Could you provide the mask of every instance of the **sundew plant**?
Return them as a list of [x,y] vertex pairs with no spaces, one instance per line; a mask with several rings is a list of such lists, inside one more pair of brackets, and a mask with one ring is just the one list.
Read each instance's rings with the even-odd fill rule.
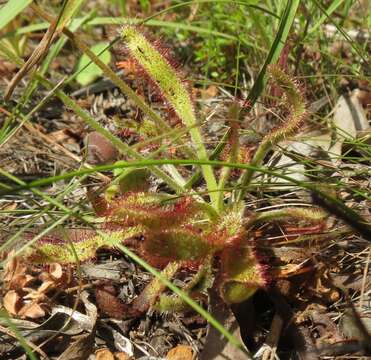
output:
[[[276,65],[268,66],[269,82],[283,92],[282,106],[285,110],[286,120],[262,138],[248,168],[240,170],[238,180],[231,177],[231,167],[224,167],[218,171],[207,163],[210,157],[200,126],[188,85],[166,50],[158,42],[149,40],[136,26],[126,26],[121,31],[122,40],[138,74],[154,86],[166,105],[166,109],[180,121],[179,128],[185,135],[178,139],[181,145],[176,151],[176,156],[191,157],[200,163],[201,173],[196,170],[187,178],[175,165],[176,161],[165,170],[153,166],[134,172],[134,181],[147,178],[142,174],[150,171],[164,182],[162,191],[150,191],[148,186],[138,190],[130,187],[128,179],[133,179],[133,169],[122,169],[116,180],[119,186],[111,187],[100,195],[90,196],[100,227],[94,231],[90,230],[73,231],[73,241],[69,243],[57,233],[42,238],[35,244],[27,248],[25,254],[28,261],[40,264],[55,263],[70,264],[94,259],[98,248],[116,248],[123,244],[129,246],[150,264],[160,269],[167,279],[174,278],[180,270],[189,272],[191,278],[183,290],[191,298],[198,299],[203,292],[212,287],[218,290],[222,299],[229,304],[239,303],[251,297],[257,290],[266,288],[274,278],[272,270],[260,252],[259,245],[250,234],[256,225],[264,222],[299,221],[314,224],[323,223],[326,214],[319,210],[299,207],[246,214],[244,198],[256,171],[262,163],[267,153],[281,141],[295,134],[306,117],[305,101],[299,85]],[[160,311],[178,311],[184,309],[186,305],[181,297],[165,293],[165,286],[159,286],[156,278],[133,303],[131,311],[142,312],[151,307]],[[146,118],[137,130],[147,147],[142,147],[143,154],[149,148],[153,150],[152,158],[165,155],[171,158],[161,134],[168,131],[168,125]],[[243,149],[240,144],[238,125],[232,125],[221,145],[228,143],[227,162],[234,164]],[[231,124],[238,124],[239,116],[246,108],[237,100],[229,104],[228,116]],[[200,192],[197,184],[205,184],[206,191]],[[159,140],[155,142],[151,137],[156,132]],[[145,158],[138,152],[136,158]],[[227,190],[228,186],[235,190]]]
[[[12,0],[0,5],[0,69],[3,92],[0,96],[0,157],[6,153],[6,160],[0,159],[0,211],[3,221],[0,237],[0,254],[2,261],[1,323],[5,353],[15,337],[20,341],[13,353],[27,352],[30,360],[50,350],[55,354],[55,344],[71,342],[72,354],[79,345],[93,352],[104,343],[95,340],[110,326],[135,342],[145,321],[145,343],[159,345],[155,328],[170,320],[181,321],[186,332],[169,329],[165,341],[172,347],[177,339],[186,340],[197,351],[228,352],[233,344],[252,358],[238,338],[238,330],[249,348],[264,357],[271,356],[302,351],[300,343],[289,331],[303,333],[303,352],[335,345],[337,354],[340,337],[332,333],[346,318],[344,308],[354,302],[357,312],[363,309],[368,291],[353,289],[353,280],[340,288],[333,279],[362,274],[365,287],[370,254],[362,245],[371,239],[371,228],[367,218],[367,175],[369,134],[345,116],[339,121],[356,127],[350,132],[334,121],[340,99],[361,102],[368,100],[367,65],[367,18],[362,19],[364,2],[339,1],[303,3],[298,0],[271,2],[214,0],[171,1],[113,1],[100,8],[82,0],[48,1]],[[65,325],[56,331],[54,311],[62,305],[91,318],[91,326],[82,329],[89,337],[68,335]],[[92,274],[101,266],[119,267],[114,276]],[[220,332],[230,343],[221,342],[216,346],[214,329]],[[199,313],[211,327],[207,327],[199,316],[187,316],[191,310]],[[309,312],[317,313],[320,324],[314,324]],[[312,332],[321,336],[306,336],[309,318]],[[169,37],[170,48],[159,37],[159,33]],[[66,325],[74,325],[74,318],[68,313]],[[131,323],[125,329],[112,319]],[[166,347],[157,351],[155,355],[165,355]],[[322,313],[324,303],[330,313]],[[185,60],[182,67],[175,57]]]

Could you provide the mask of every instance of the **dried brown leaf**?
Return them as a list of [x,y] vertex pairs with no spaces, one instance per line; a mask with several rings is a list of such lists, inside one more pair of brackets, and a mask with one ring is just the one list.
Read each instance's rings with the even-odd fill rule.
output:
[[187,345],[179,345],[174,348],[173,348],[167,353],[166,358],[168,360],[192,360],[193,358],[193,352],[191,347]]
[[11,259],[5,263],[3,280],[7,289],[19,289],[23,287],[33,279],[28,275],[26,275],[27,269],[26,265],[25,265],[20,257],[13,257],[13,253],[9,253],[7,257]]
[[134,358],[123,352],[117,352],[114,354],[115,360],[130,360],[134,359]]
[[22,289],[30,284],[34,279],[34,277],[28,274],[21,274],[23,275],[18,275],[14,276],[10,284],[9,288],[12,289],[19,290],[17,289]]
[[103,348],[105,349],[100,349],[95,352],[96,360],[115,360],[114,356],[111,351],[107,350],[109,349]]
[[33,302],[26,304],[19,310],[18,315],[19,316],[23,318],[27,318],[36,319],[43,317],[46,315],[45,310],[36,302]]
[[23,298],[25,299],[38,301],[42,301],[47,298],[46,293],[51,289],[55,287],[55,283],[54,282],[49,280],[50,281],[46,281],[40,285],[40,286],[37,290],[30,288],[24,288],[23,290],[28,292],[28,294]]
[[54,280],[60,280],[63,276],[63,270],[62,266],[58,263],[52,263],[49,267],[49,273]]
[[102,285],[96,288],[95,294],[97,305],[102,312],[110,317],[117,319],[123,319],[124,315],[128,313],[128,308],[121,300],[117,298],[116,292],[113,286],[106,285]]
[[3,299],[3,305],[6,310],[12,315],[17,315],[22,305],[21,296],[14,290],[9,290],[5,295]]
[[[209,326],[205,340],[205,346],[200,356],[200,360],[223,360],[227,359],[240,360],[245,360],[249,358],[245,351],[239,348],[238,348],[226,339],[213,327],[209,325]],[[210,314],[223,325],[223,327],[231,333],[237,339],[241,341],[241,338],[239,325],[230,307],[225,304],[220,297],[219,292],[215,289],[211,289],[209,292],[209,297],[210,301],[209,310]]]

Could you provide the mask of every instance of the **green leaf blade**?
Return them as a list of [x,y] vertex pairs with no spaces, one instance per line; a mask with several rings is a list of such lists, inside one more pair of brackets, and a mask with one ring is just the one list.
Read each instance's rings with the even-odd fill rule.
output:
[[[91,61],[87,55],[83,54],[79,61],[77,65],[77,71],[80,71],[76,77],[76,81],[82,86],[86,86],[92,83],[99,77],[104,73],[96,64],[91,63]],[[107,49],[109,45],[107,42],[101,42],[91,47],[91,51],[98,56],[101,61],[106,65],[111,61],[111,54]]]
[[9,0],[0,10],[0,30],[4,27],[11,21],[21,12],[33,1],[31,0]]

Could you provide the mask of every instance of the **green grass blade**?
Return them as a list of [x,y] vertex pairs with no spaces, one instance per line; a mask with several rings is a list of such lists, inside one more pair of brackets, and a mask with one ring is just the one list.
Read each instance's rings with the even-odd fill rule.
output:
[[316,0],[312,0],[317,7],[323,12],[327,19],[331,22],[347,41],[355,51],[362,59],[365,63],[365,64],[369,64],[368,54],[364,54],[363,52],[358,46],[342,28],[335,22],[333,20],[329,15],[326,10],[320,2]]
[[[235,41],[236,42],[240,41],[245,46],[258,49],[263,52],[267,51],[244,38],[240,39],[232,34],[224,33],[211,29],[199,26],[175,22],[151,19],[145,23],[146,26],[164,28],[187,31],[202,35],[211,35],[217,37]],[[87,26],[117,25],[139,24],[140,20],[136,19],[123,18],[105,17],[95,17],[86,23]],[[50,23],[44,22],[43,23],[28,25],[8,33],[4,35],[5,38],[23,34],[27,34],[31,32],[35,32],[47,29]],[[71,27],[81,20],[81,18],[72,19]]]
[[312,27],[309,31],[309,34],[315,32],[327,19],[344,1],[345,0],[334,0],[325,11],[325,12],[320,18]]
[[64,8],[58,23],[58,27],[57,28],[58,30],[67,25],[74,16],[79,10],[81,6],[85,0],[67,0],[67,2],[65,8]]
[[121,162],[110,165],[96,166],[98,167],[87,169],[82,169],[78,171],[74,171],[60,175],[33,181],[25,185],[17,186],[10,190],[6,189],[0,190],[0,195],[10,194],[24,190],[28,190],[35,187],[39,187],[52,184],[54,182],[93,173],[96,171],[105,171],[124,168],[139,168],[169,164],[178,165],[199,165],[197,166],[205,165],[227,167],[236,168],[246,170],[251,170],[274,176],[285,180],[291,183],[308,190],[317,196],[326,207],[327,211],[332,207],[336,210],[334,213],[339,216],[371,240],[371,224],[367,221],[355,211],[347,206],[340,200],[331,196],[327,192],[319,190],[319,185],[297,180],[288,176],[273,171],[263,167],[256,167],[245,164],[206,160],[179,160],[163,159],[161,160],[144,160],[133,162]]
[[0,9],[0,30],[4,27],[11,21],[21,12],[33,1],[31,0],[10,0],[4,4]]
[[269,64],[277,62],[287,39],[289,32],[291,28],[298,8],[301,0],[288,0],[284,11],[282,15],[278,30],[275,38],[272,44],[269,52],[262,67],[256,80],[248,96],[249,101],[251,106],[253,106],[263,90],[265,86],[266,82],[266,71]]
[[[193,0],[189,1],[183,1],[177,4],[170,6],[165,9],[153,14],[142,21],[140,24],[145,23],[154,18],[165,13],[172,11],[179,8],[196,4],[213,3],[229,3],[232,1],[230,0]],[[265,8],[252,4],[248,1],[243,1],[233,0],[233,4],[240,5],[248,7],[255,9],[272,16],[277,16],[273,12]]]
[[[99,77],[104,73],[98,66],[91,62],[87,55],[83,54],[79,59],[76,70],[80,73],[76,76],[76,80],[80,85],[85,86],[89,85],[95,81]],[[99,57],[102,62],[106,65],[110,64],[111,58],[111,54],[109,50],[108,42],[100,42],[93,45],[90,49],[93,53]]]
[[[58,194],[58,196],[54,199],[40,191],[36,189],[32,190],[35,194],[43,198],[50,204],[46,207],[44,206],[36,211],[36,216],[29,220],[27,224],[20,229],[3,243],[1,244],[0,249],[0,253],[11,247],[16,240],[28,229],[32,227],[37,221],[46,215],[50,214],[50,210],[55,206],[63,211],[64,215],[74,216],[84,221],[84,217],[80,215],[79,211],[73,209],[69,209],[62,204],[63,199],[74,190],[80,186],[85,176],[78,181],[74,183],[72,182],[66,186],[62,193]],[[9,174],[9,176],[12,180],[21,185],[24,185],[25,183],[17,178]],[[1,173],[7,173],[3,171],[5,170],[0,169]]]

